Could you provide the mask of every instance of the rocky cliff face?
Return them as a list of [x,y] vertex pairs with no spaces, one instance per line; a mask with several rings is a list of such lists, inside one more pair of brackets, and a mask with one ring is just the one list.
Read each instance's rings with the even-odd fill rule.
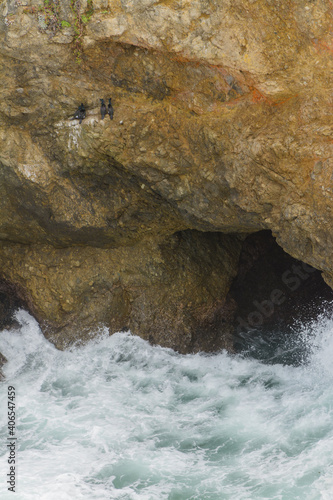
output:
[[[139,2],[131,0],[1,0],[0,5],[0,204],[1,274],[41,322],[45,331],[59,347],[84,337],[94,323],[105,323],[112,331],[124,327],[153,341],[185,351],[230,346],[230,322],[233,306],[224,300],[237,271],[242,241],[246,234],[269,228],[284,251],[322,271],[327,282],[333,286],[332,143],[332,5],[328,0],[292,1],[143,0]],[[112,97],[115,118],[101,120],[98,99]],[[81,101],[88,111],[81,125],[71,118]]]

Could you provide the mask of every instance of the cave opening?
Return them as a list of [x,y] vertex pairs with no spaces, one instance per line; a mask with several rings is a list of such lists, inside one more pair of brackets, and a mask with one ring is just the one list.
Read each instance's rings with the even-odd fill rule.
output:
[[234,304],[234,316],[233,325],[235,350],[239,353],[247,353],[253,357],[273,363],[279,362],[293,364],[304,361],[304,342],[297,342],[304,325],[316,321],[319,316],[331,316],[333,311],[333,290],[325,283],[320,271],[305,263],[294,258],[285,252],[278,244],[270,231],[262,231],[249,235],[244,241],[240,256],[238,273],[232,284],[226,301]]
[[[194,352],[217,352],[223,349],[260,359],[266,362],[295,364],[303,360],[302,341],[298,332],[302,330],[302,325],[310,324],[321,315],[333,316],[333,290],[324,282],[320,271],[290,256],[278,244],[270,231],[261,231],[245,236],[239,233],[203,232],[196,230],[187,230],[175,234],[158,245],[159,252],[154,260],[148,250],[141,262],[147,266],[138,267],[135,259],[134,271],[130,264],[124,276],[130,281],[123,295],[130,298],[120,322],[128,326],[133,333],[165,347],[170,347],[184,354]],[[14,312],[19,308],[24,308],[34,315],[37,309],[26,289],[3,278],[0,282],[0,330],[16,325]],[[106,311],[110,316],[120,314],[121,303],[117,298],[118,288],[114,288],[110,294],[104,294],[106,282],[102,281],[101,292],[97,298],[102,312]],[[90,277],[83,284],[84,293],[91,290]],[[78,316],[71,316],[74,334]],[[132,275],[137,288],[130,288]],[[110,323],[110,333],[117,331]],[[57,335],[61,328],[54,326]],[[82,280],[82,273],[74,276]],[[143,272],[145,280],[139,284]],[[97,284],[93,281],[95,294]],[[96,307],[97,302],[92,302],[92,307]],[[76,265],[71,272],[76,273]],[[64,314],[62,318],[69,318]]]

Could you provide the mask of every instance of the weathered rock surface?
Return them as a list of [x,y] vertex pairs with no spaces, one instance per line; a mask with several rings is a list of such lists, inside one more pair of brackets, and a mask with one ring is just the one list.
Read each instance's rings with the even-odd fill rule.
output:
[[[222,347],[231,347],[228,311],[224,310],[224,299],[236,274],[238,260],[242,241],[238,236],[186,231],[174,235],[160,243],[150,240],[134,246],[117,249],[101,249],[89,247],[75,247],[56,249],[48,245],[4,245],[0,254],[0,262],[5,274],[12,282],[17,283],[29,298],[29,308],[40,321],[46,334],[60,349],[75,342],[89,339],[92,326],[94,334],[99,323],[110,326],[111,331],[130,329],[148,340],[185,352],[203,349],[213,351]],[[224,336],[219,335],[218,326],[225,323]]]
[[[26,302],[60,346],[81,335],[74,327],[77,320],[87,330],[95,320],[106,323],[113,331],[124,326],[151,340],[183,350],[229,346],[229,311],[224,300],[238,265],[241,235],[270,228],[283,250],[322,271],[327,282],[333,287],[332,174],[332,4],[327,0],[281,2],[277,0],[240,1],[194,0],[107,0],[51,2],[2,0],[0,6],[0,237],[3,243],[0,251],[1,275],[19,286]],[[99,98],[113,97],[114,120],[99,118]],[[71,118],[81,101],[87,107],[87,116],[81,125]],[[218,334],[205,345],[204,333],[210,320]],[[233,234],[213,237],[212,232]],[[140,297],[128,291],[133,286]]]

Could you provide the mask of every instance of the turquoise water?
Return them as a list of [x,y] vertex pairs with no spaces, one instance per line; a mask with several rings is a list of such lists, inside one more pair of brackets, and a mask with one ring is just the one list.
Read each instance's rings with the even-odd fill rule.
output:
[[[331,500],[333,496],[333,321],[324,319],[303,329],[297,341],[306,345],[306,360],[296,366],[268,363],[242,355],[229,355],[224,352],[212,356],[200,355],[180,355],[170,350],[151,346],[144,341],[127,333],[119,333],[110,337],[102,330],[98,339],[70,352],[59,352],[43,337],[36,322],[23,310],[16,316],[21,325],[20,329],[0,332],[0,350],[9,360],[4,369],[6,380],[0,384],[0,499],[35,500],[121,499],[126,500],[252,500],[256,499],[311,500]],[[16,494],[7,491],[7,385],[15,386],[17,395],[17,454],[18,460]]]

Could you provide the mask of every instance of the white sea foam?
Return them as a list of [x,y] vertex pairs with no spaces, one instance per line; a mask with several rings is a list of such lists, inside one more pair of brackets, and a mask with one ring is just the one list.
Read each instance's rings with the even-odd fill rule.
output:
[[[306,365],[297,366],[269,365],[257,360],[221,353],[213,356],[197,355],[182,356],[170,350],[151,346],[144,341],[127,333],[119,333],[110,337],[105,334],[83,347],[64,352],[57,351],[42,335],[36,322],[24,310],[16,314],[22,328],[0,333],[0,351],[9,359],[4,368],[6,379],[0,386],[1,425],[0,432],[0,499],[37,500],[115,499],[128,500],[232,500],[278,499],[287,500],[331,500],[333,496],[333,321],[323,320],[304,333],[312,348]],[[6,440],[8,435],[6,416],[8,384],[15,386],[17,393],[18,478],[16,494],[7,491],[6,474],[8,470]]]

